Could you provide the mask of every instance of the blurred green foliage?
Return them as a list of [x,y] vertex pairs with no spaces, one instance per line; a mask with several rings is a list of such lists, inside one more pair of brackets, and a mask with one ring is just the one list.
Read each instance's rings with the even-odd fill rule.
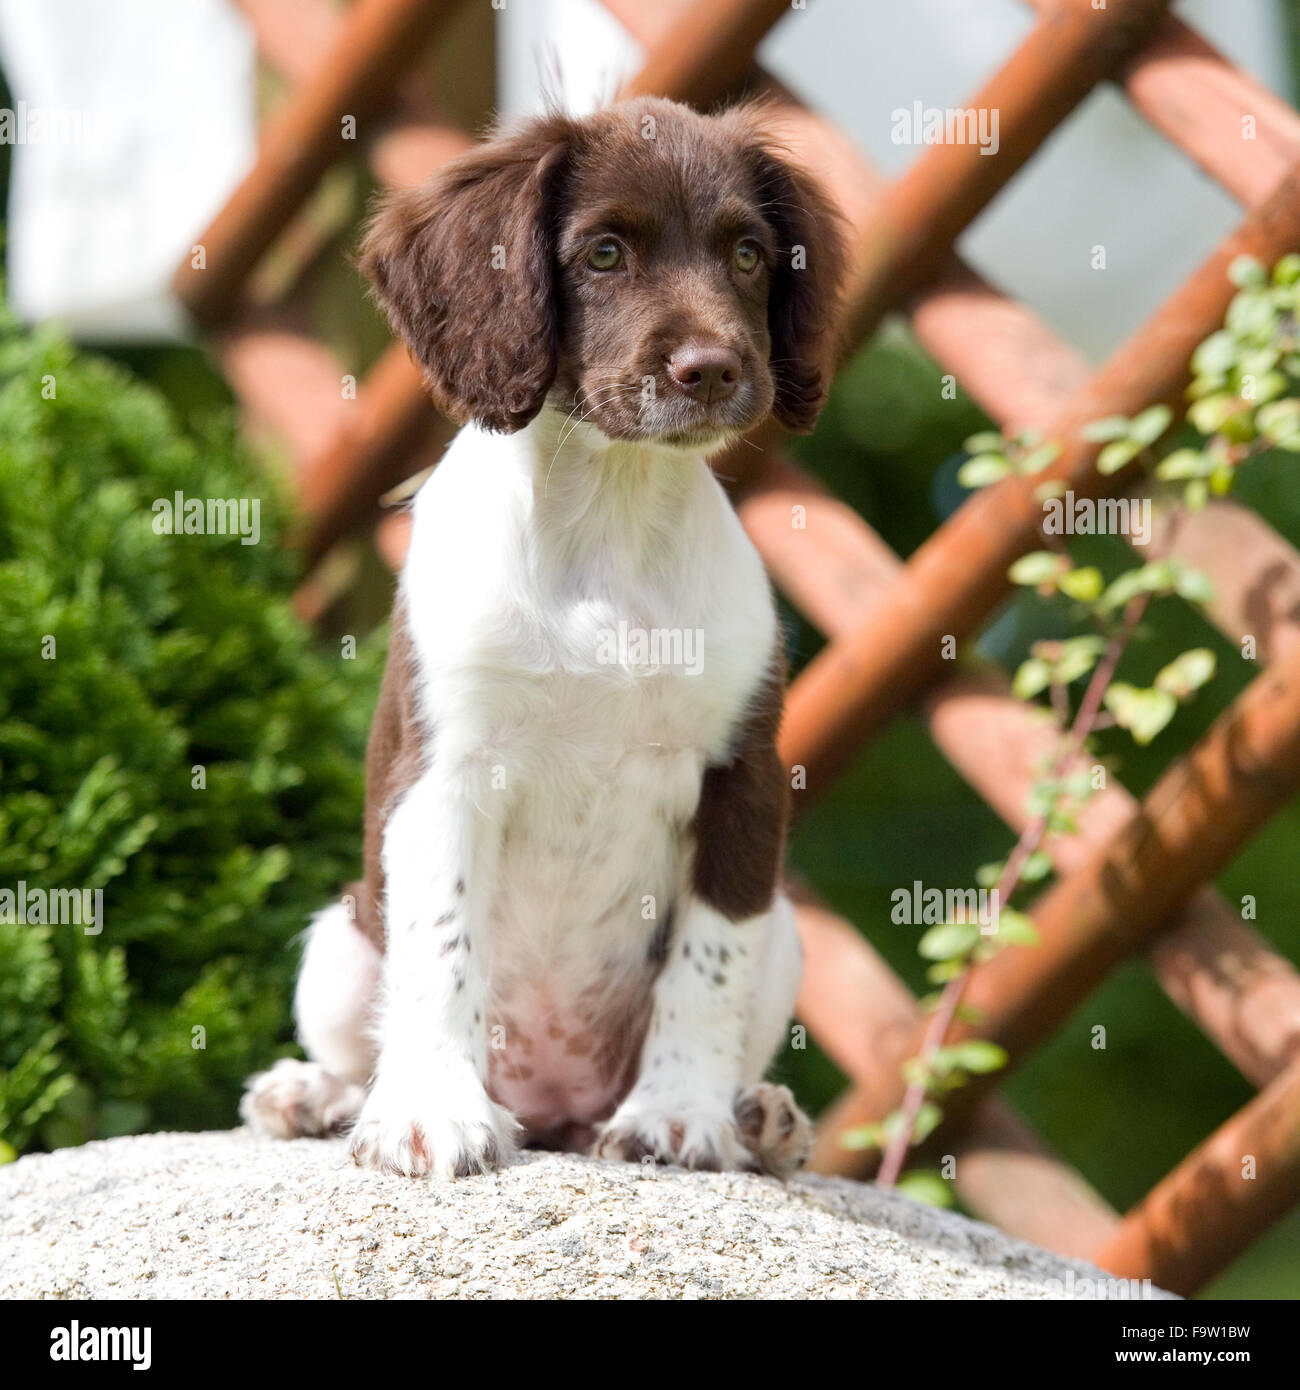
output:
[[[288,608],[297,562],[276,540],[284,517],[270,477],[237,441],[229,411],[184,431],[163,396],[116,365],[74,352],[54,332],[22,333],[5,317],[0,331],[0,887],[103,889],[103,931],[90,935],[77,925],[0,924],[0,1139],[13,1151],[155,1128],[229,1126],[243,1078],[287,1041],[294,937],[358,865],[362,751],[377,673],[377,643],[351,661],[318,649]],[[188,496],[260,499],[261,541],[247,547],[231,536],[154,534],[152,503],[179,490]]]

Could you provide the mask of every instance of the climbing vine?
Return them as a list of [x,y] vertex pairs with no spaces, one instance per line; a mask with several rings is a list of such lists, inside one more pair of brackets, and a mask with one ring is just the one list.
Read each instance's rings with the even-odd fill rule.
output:
[[[1200,606],[1214,597],[1209,580],[1170,554],[1183,519],[1230,492],[1243,465],[1274,448],[1300,454],[1300,254],[1283,257],[1270,272],[1253,258],[1241,257],[1228,270],[1236,289],[1222,328],[1203,341],[1192,357],[1187,409],[1168,450],[1174,411],[1156,404],[1130,419],[1116,415],[1087,425],[1083,437],[1102,445],[1095,466],[1106,476],[1137,463],[1152,481],[1152,502],[1160,518],[1158,552],[1107,582],[1097,567],[1075,564],[1057,528],[1043,526],[1044,548],[1022,556],[1009,568],[1010,581],[1061,604],[1064,619],[1083,619],[1091,630],[1078,636],[1034,643],[1011,683],[1014,695],[1026,701],[1046,700],[1060,727],[1060,738],[1030,787],[1026,827],[1005,859],[979,868],[975,879],[998,906],[995,923],[953,919],[927,929],[917,945],[936,992],[921,1002],[928,1018],[920,1051],[902,1065],[906,1089],[902,1105],[882,1121],[848,1130],[841,1139],[849,1148],[882,1150],[879,1182],[888,1188],[902,1180],[913,1196],[950,1202],[948,1186],[932,1173],[901,1174],[910,1148],[925,1141],[943,1119],[942,1099],[976,1075],[1004,1068],[1008,1054],[995,1042],[974,1037],[950,1042],[949,1033],[958,1020],[978,1028],[982,1020],[963,1001],[973,971],[1003,949],[1037,943],[1038,934],[1029,915],[1009,905],[1014,897],[1052,873],[1052,841],[1077,832],[1079,812],[1106,780],[1093,735],[1116,725],[1140,744],[1150,743],[1215,674],[1215,655],[1205,647],[1185,651],[1143,686],[1116,677],[1151,605],[1174,597]],[[986,432],[967,439],[959,482],[978,489],[1012,476],[1041,476],[1061,454],[1061,444],[1035,435]],[[1033,493],[1048,514],[1065,489],[1059,479],[1043,478]]]

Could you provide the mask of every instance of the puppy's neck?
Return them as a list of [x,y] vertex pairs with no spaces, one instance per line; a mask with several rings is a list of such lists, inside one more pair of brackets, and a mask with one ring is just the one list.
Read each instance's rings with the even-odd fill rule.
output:
[[618,557],[635,564],[674,549],[681,542],[690,506],[710,477],[708,466],[701,452],[649,442],[613,440],[589,424],[548,404],[518,437],[523,447],[521,462],[528,471],[532,494],[532,529],[543,553],[567,567],[603,557]]

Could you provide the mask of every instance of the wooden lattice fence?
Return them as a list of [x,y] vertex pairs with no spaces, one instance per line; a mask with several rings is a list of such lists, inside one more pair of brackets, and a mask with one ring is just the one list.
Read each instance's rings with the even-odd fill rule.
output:
[[[740,89],[766,91],[785,142],[828,183],[853,233],[853,267],[843,346],[850,352],[893,310],[905,311],[921,344],[998,423],[1012,431],[1034,427],[1065,445],[1051,472],[1082,498],[1133,486],[1131,472],[1102,476],[1081,425],[1182,397],[1191,350],[1219,325],[1233,291],[1226,268],[1241,253],[1269,263],[1300,246],[1300,117],[1168,14],[1165,0],[1036,0],[1037,26],[967,105],[1000,112],[1000,148],[990,159],[975,145],[930,145],[899,180],[886,182],[839,131],[753,64],[755,45],[792,9],[788,0],[603,0],[647,54],[624,94],[655,93],[706,105]],[[1220,499],[1182,525],[1172,554],[1210,574],[1218,590],[1208,615],[1232,641],[1253,633],[1263,671],[1190,751],[1171,765],[1140,803],[1116,785],[1090,802],[1077,835],[1050,843],[1058,878],[1031,908],[1042,944],[1006,950],[976,971],[968,997],[983,1015],[979,1030],[1021,1061],[1122,961],[1142,955],[1164,991],[1260,1092],[1121,1218],[991,1093],[998,1077],[979,1078],[954,1098],[942,1133],[965,1205],[1015,1234],[1185,1293],[1202,1286],[1300,1198],[1300,975],[1207,884],[1300,786],[1300,556],[1254,512]],[[251,421],[288,441],[313,563],[352,529],[377,524],[381,553],[400,564],[405,520],[378,508],[381,495],[430,462],[451,431],[434,413],[405,348],[393,344],[347,401],[338,390],[345,368],[256,291],[256,273],[273,245],[288,238],[306,260],[323,235],[300,210],[340,152],[340,121],[351,115],[366,134],[369,165],[381,184],[413,183],[473,142],[464,130],[480,113],[431,101],[400,80],[435,38],[468,23],[455,42],[462,57],[492,20],[486,5],[467,20],[454,0],[358,0],[340,12],[326,0],[243,0],[266,59],[291,89],[265,128],[259,161],[203,237],[204,268],[186,260],[175,290],[213,340]],[[1012,478],[973,496],[904,564],[861,518],[784,455],[778,431],[768,428],[721,463],[742,519],[782,593],[829,641],[791,687],[782,734],[782,756],[807,770],[806,804],[897,714],[917,703],[940,751],[1016,832],[1036,765],[1059,735],[1013,697],[1002,674],[954,674],[941,657],[943,638],[972,636],[1009,593],[1008,565],[1037,546],[1041,511],[1024,479]],[[1095,85],[1105,81],[1244,206],[1242,222],[1096,372],[1027,309],[999,293],[955,257],[953,242]],[[838,1143],[845,1128],[886,1115],[902,1098],[899,1063],[918,1049],[922,1022],[915,1000],[856,930],[796,887],[808,968],[799,1014],[853,1084],[823,1119],[814,1164],[823,1170],[867,1177],[871,1157]],[[300,611],[315,617],[333,595],[326,565],[300,591]],[[794,505],[806,508],[806,530],[789,527]],[[1255,1155],[1257,1177],[1242,1178],[1242,1155]]]

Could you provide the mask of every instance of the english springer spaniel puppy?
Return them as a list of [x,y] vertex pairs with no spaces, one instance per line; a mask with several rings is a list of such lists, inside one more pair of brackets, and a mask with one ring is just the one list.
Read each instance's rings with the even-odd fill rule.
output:
[[354,1160],[382,1172],[448,1177],[492,1170],[521,1143],[695,1167],[789,1172],[805,1159],[811,1131],[787,1089],[762,1080],[787,1031],[802,966],[792,910],[778,890],[790,779],[774,748],[783,695],[783,644],[764,568],[705,459],[771,413],[791,431],[810,430],[825,396],[842,251],[834,213],[813,181],[775,148],[753,106],[706,116],[665,100],[620,103],[581,120],[553,113],[498,136],[382,206],[367,233],[360,265],[425,373],[438,407],[466,425],[414,500],[410,551],[397,593],[388,663],[368,748],[363,882],[313,920],[295,996],[298,1033],[310,1061],[283,1060],[251,1080],[242,1111],[252,1126],[277,1137],[350,1130]]

